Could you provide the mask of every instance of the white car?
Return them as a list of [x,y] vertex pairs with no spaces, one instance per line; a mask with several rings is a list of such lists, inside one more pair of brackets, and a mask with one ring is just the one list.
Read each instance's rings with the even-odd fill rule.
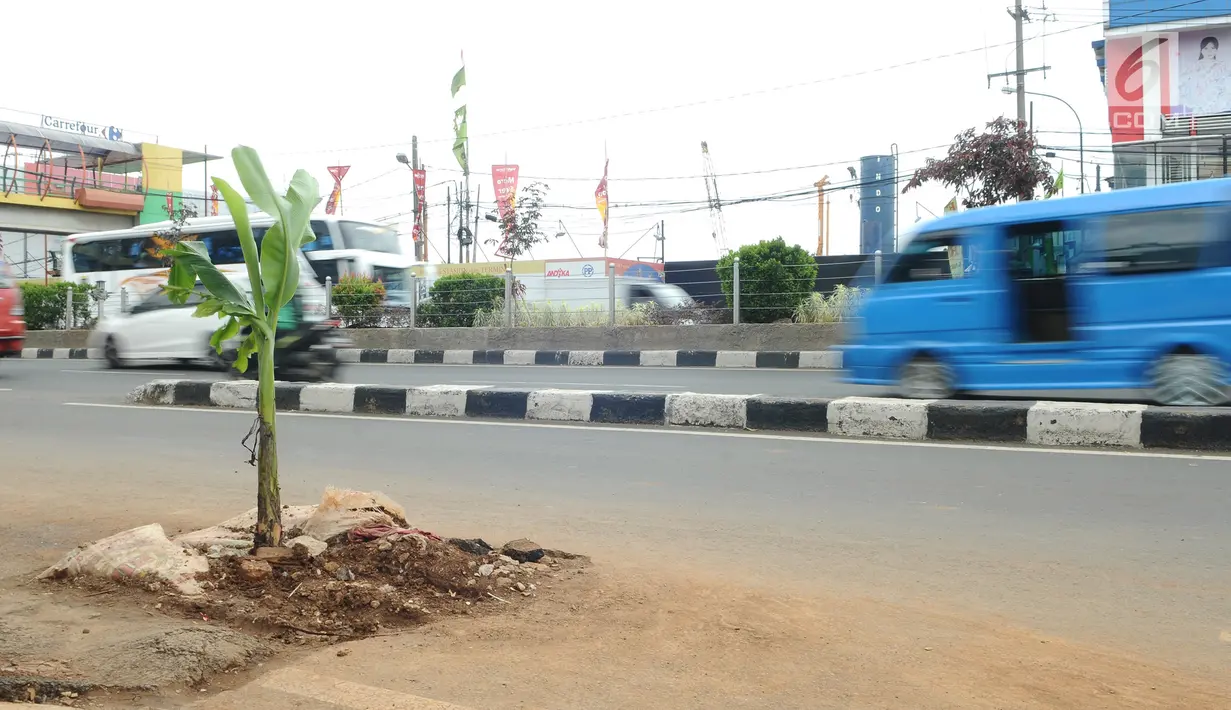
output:
[[[167,294],[158,289],[123,313],[105,318],[98,323],[90,335],[89,347],[100,350],[109,367],[118,368],[138,362],[158,361],[191,364],[204,364],[221,369],[227,365],[210,344],[210,338],[223,321],[215,317],[197,318],[193,315],[200,298],[193,296],[183,305],[173,303]],[[319,321],[325,318],[325,289],[306,275],[297,290],[297,296],[303,301],[305,321]],[[250,293],[247,278],[234,278],[234,283]],[[229,345],[236,348],[237,339]],[[204,288],[198,283],[197,291]]]

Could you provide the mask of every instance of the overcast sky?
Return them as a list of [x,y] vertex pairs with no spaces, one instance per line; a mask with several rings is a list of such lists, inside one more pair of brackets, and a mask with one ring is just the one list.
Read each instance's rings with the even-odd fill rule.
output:
[[[277,182],[302,166],[330,189],[327,165],[351,165],[342,202],[346,216],[382,218],[410,211],[411,174],[394,160],[416,134],[428,173],[429,233],[435,252],[444,253],[445,184],[462,178],[451,149],[453,109],[464,99],[469,107],[473,190],[490,206],[491,164],[520,164],[523,185],[539,177],[550,186],[544,229],[553,235],[561,219],[587,257],[601,254],[593,195],[606,155],[610,158],[611,256],[619,256],[659,220],[665,221],[668,259],[714,258],[699,142],[708,140],[723,200],[802,192],[826,174],[839,183],[860,156],[900,149],[903,175],[942,151],[956,132],[1015,111],[1013,100],[985,75],[1013,68],[1013,22],[1002,3],[968,0],[924,4],[898,0],[729,3],[626,1],[619,3],[536,2],[400,3],[370,1],[285,3],[221,0],[205,3],[56,1],[51,42],[45,32],[49,5],[7,2],[4,24],[27,29],[9,34],[3,102],[6,116],[36,122],[41,113],[123,127],[129,140],[151,133],[167,144],[225,154],[238,142],[258,148]],[[1060,96],[1075,106],[1086,126],[1088,182],[1093,185],[1094,162],[1109,163],[1106,104],[1090,43],[1101,38],[1102,0],[1058,0],[1051,21],[1028,24],[1027,65],[1051,65],[1050,72],[1030,75],[1027,88]],[[817,239],[816,199],[806,196],[726,207],[727,242],[733,247],[776,235],[814,250]],[[1069,108],[1052,99],[1034,98],[1034,120],[1041,142],[1060,146],[1070,195],[1077,190],[1077,122]],[[838,193],[832,218],[833,254],[857,252],[859,218],[850,196]],[[900,197],[900,226],[942,209],[951,194],[936,187]],[[455,102],[448,89],[464,50],[469,84]],[[538,258],[577,256],[567,239],[535,251]],[[205,178],[199,168],[186,171],[185,187],[200,190]],[[654,247],[648,236],[626,256],[649,257]],[[216,163],[210,173],[231,177],[229,164]]]

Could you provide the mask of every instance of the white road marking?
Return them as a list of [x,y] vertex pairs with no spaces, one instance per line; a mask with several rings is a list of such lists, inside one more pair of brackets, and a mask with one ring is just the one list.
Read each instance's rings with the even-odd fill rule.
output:
[[129,375],[147,377],[161,377],[165,379],[183,379],[174,376],[182,373],[174,371],[165,371],[161,372],[155,371],[125,370],[95,369],[64,369],[60,372],[79,374]]
[[368,710],[374,708],[385,708],[391,710],[468,710],[462,706],[394,691],[387,689],[319,675],[287,667],[267,674],[257,682],[262,687],[280,692],[357,710]]
[[[642,434],[750,439],[830,445],[873,446],[946,449],[1062,455],[1130,457],[1209,461],[1231,461],[1230,454],[1168,453],[1140,451],[1099,450],[942,442],[879,440],[833,437],[820,434],[769,434],[739,431],[692,429],[650,425],[636,427],[596,424],[551,424],[523,420],[507,421],[472,419],[455,419],[296,412],[279,412],[277,416],[334,419],[359,419],[389,423],[507,427],[523,427],[604,432],[638,433]],[[142,410],[160,413],[172,411],[252,416],[253,411],[204,407],[164,406],[78,402],[64,402],[63,406],[98,408]]]
[[14,391],[10,388],[0,388],[0,392],[9,392]]
[[659,389],[682,390],[687,388],[679,386],[621,383],[587,382],[558,382],[536,381],[513,381],[495,382],[458,380],[448,384],[496,387],[508,385],[533,385],[545,388],[560,387],[580,387],[608,389],[613,388],[646,389]]

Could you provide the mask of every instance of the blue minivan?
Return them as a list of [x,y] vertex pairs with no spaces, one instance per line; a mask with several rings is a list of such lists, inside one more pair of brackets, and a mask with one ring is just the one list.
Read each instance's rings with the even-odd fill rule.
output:
[[1171,405],[1216,405],[1226,403],[1231,347],[1231,179],[1225,178],[969,210],[922,224],[882,273],[882,277],[851,324],[842,350],[847,383],[896,386],[905,397],[934,399],[965,391],[1083,389],[1144,389],[1156,403]]

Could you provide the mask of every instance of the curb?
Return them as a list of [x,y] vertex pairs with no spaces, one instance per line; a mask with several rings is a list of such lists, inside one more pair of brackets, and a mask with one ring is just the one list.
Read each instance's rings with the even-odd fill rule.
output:
[[[1231,451],[1231,408],[1188,409],[1129,404],[931,400],[907,400],[861,397],[817,399],[687,393],[653,394],[549,389],[528,390],[442,385],[418,387],[336,384],[304,384],[276,383],[277,408],[282,411],[458,418],[488,418],[517,420],[721,428],[810,433],[907,441],[967,441],[1041,446]],[[135,404],[255,409],[256,381],[157,380],[134,389],[127,401]]]
[[[600,351],[534,350],[425,350],[403,349],[339,349],[337,353],[338,362],[362,364],[531,365],[677,367],[736,369],[799,369],[838,370],[842,368],[842,354],[838,351],[728,351],[702,350],[604,350]],[[77,348],[27,348],[22,351],[22,359],[100,359],[101,353],[94,349]]]

